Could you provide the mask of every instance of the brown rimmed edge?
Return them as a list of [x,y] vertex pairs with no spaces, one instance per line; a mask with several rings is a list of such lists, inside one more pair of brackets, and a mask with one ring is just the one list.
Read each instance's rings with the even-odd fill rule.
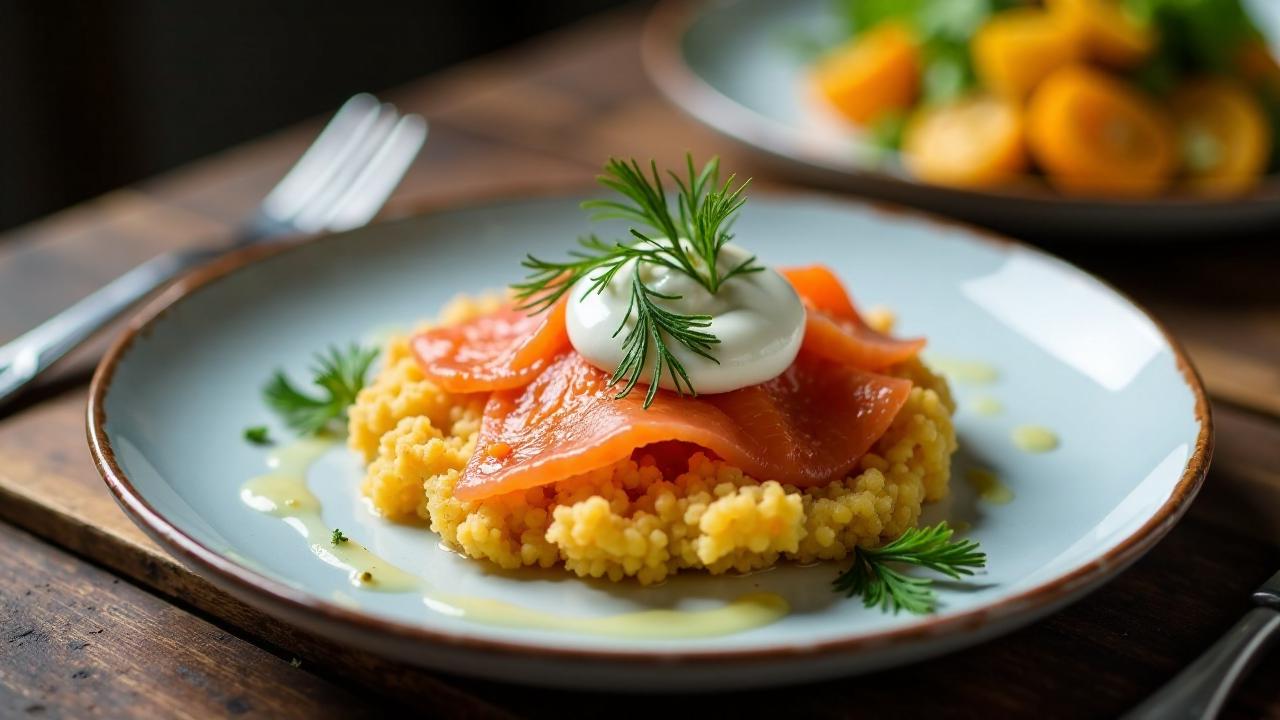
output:
[[[86,434],[94,463],[121,507],[147,533],[189,567],[213,574],[246,596],[256,596],[290,612],[316,615],[350,629],[397,638],[482,652],[572,660],[634,663],[759,662],[791,657],[858,652],[982,627],[995,621],[1027,616],[1070,600],[1078,592],[1105,582],[1110,571],[1133,563],[1164,537],[1183,514],[1201,487],[1213,453],[1212,413],[1200,377],[1183,349],[1166,327],[1145,309],[1101,279],[1046,252],[972,226],[889,205],[863,202],[831,193],[783,190],[764,194],[786,198],[818,198],[854,206],[862,206],[965,232],[971,240],[1031,253],[1067,267],[1125,299],[1161,332],[1195,401],[1194,412],[1199,428],[1194,450],[1170,496],[1146,523],[1099,559],[992,605],[944,617],[930,617],[910,627],[807,645],[786,645],[739,651],[606,650],[558,647],[483,639],[464,634],[435,631],[418,626],[375,617],[330,602],[261,575],[227,558],[174,526],[136,490],[118,462],[107,433],[105,405],[115,372],[137,339],[146,335],[173,305],[248,266],[310,244],[343,237],[350,233],[326,235],[284,244],[252,247],[231,253],[183,276],[135,316],[102,359],[91,381],[87,411]],[[455,202],[421,204],[412,215],[478,208],[519,200],[583,197],[590,193],[579,184],[554,187],[541,186],[522,193],[491,191]]]
[[[1236,196],[1218,197],[1175,191],[1152,198],[1133,198],[1062,194],[1028,176],[1020,183],[978,190],[922,182],[907,175],[849,162],[834,162],[796,142],[784,126],[774,127],[772,122],[725,95],[707,82],[683,61],[681,46],[684,36],[709,3],[705,0],[659,0],[645,22],[641,38],[641,54],[645,70],[656,87],[685,114],[721,135],[778,161],[792,165],[801,164],[809,169],[898,188],[923,190],[959,203],[990,198],[1073,207],[1140,208],[1215,208],[1230,204],[1264,206],[1280,201],[1280,174],[1270,173],[1251,191]],[[728,123],[712,122],[713,116],[721,116]]]

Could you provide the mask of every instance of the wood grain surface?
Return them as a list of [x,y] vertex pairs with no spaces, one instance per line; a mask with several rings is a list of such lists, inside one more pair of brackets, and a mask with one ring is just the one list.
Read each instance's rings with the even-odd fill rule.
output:
[[[1246,609],[1249,590],[1280,566],[1280,284],[1274,281],[1280,259],[1274,237],[1179,246],[1054,248],[1147,305],[1188,347],[1214,399],[1219,445],[1206,488],[1184,521],[1148,557],[1090,598],[1030,628],[957,655],[900,670],[803,689],[672,700],[553,692],[447,677],[352,652],[274,621],[213,589],[147,540],[116,507],[90,462],[84,440],[85,383],[102,341],[77,353],[0,421],[0,517],[23,531],[0,525],[0,716],[201,716],[216,715],[349,717],[406,707],[431,717],[548,716],[571,708],[585,715],[623,707],[632,715],[673,708],[738,714],[761,711],[839,717],[875,710],[961,716],[983,707],[992,715],[1111,716],[1137,702],[1222,633]],[[722,155],[726,164],[766,189],[787,179],[676,112],[644,80],[637,49],[642,14],[628,11],[596,18],[556,34],[385,94],[389,100],[430,117],[432,138],[386,211],[389,216],[485,191],[587,183],[609,154],[678,160],[686,149]],[[0,341],[11,338],[146,257],[169,248],[224,241],[314,136],[318,119],[0,236]],[[1255,672],[1229,709],[1234,717],[1280,716],[1280,658],[1273,657]]]

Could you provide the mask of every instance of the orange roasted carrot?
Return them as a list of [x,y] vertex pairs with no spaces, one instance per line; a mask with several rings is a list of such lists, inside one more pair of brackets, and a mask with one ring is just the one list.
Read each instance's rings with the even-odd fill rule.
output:
[[1178,126],[1184,168],[1190,187],[1198,191],[1211,194],[1229,194],[1243,192],[1254,186],[1266,168],[1270,157],[1272,141],[1271,130],[1265,112],[1254,94],[1239,82],[1226,77],[1191,79],[1177,88],[1170,101]]
[[971,41],[970,47],[976,71],[983,85],[993,93],[1016,100],[1025,99],[1044,78],[1056,70],[1075,61],[1083,50],[1070,28],[1055,15],[1040,9],[1027,7],[1005,11],[992,16],[977,31]]
[[820,61],[813,70],[813,79],[820,94],[845,117],[858,124],[867,124],[887,113],[909,107],[917,97],[920,80],[920,61],[917,41],[910,29],[898,23],[885,23],[866,32]]
[[937,184],[962,187],[988,187],[1009,181],[1026,171],[1028,163],[1024,142],[1023,112],[1016,102],[987,95],[979,95],[921,109],[909,120],[903,135],[903,163],[917,178]]
[[1066,192],[1082,194],[1149,196],[1163,191],[1171,182],[1178,163],[1176,135],[1173,122],[1166,111],[1137,89],[1099,70],[1083,66],[1071,66],[1058,71],[1046,79],[1031,98],[1027,110],[1027,141],[1033,156],[1052,184]]
[[1116,0],[1046,0],[1046,6],[1080,41],[1088,58],[1102,64],[1120,68],[1133,67],[1151,54],[1158,42],[1155,30],[1133,16]]

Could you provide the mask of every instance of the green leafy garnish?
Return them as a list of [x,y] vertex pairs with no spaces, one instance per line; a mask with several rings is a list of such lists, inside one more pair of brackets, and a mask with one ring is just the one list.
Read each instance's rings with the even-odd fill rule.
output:
[[348,542],[349,539],[345,536],[341,530],[335,528],[331,534],[331,544],[336,545],[342,544]]
[[894,20],[910,19],[920,12],[922,6],[926,4],[927,0],[836,0],[835,4],[838,13],[844,21],[846,29],[850,35],[856,35],[868,30],[885,21]]
[[925,614],[933,611],[936,601],[931,579],[907,576],[890,566],[895,563],[922,567],[955,579],[974,574],[972,568],[983,568],[986,562],[986,555],[979,551],[978,543],[971,540],[952,541],[953,530],[945,522],[932,527],[909,529],[893,541],[878,548],[856,548],[852,566],[834,581],[834,589],[850,597],[861,596],[866,607],[876,607],[896,613],[903,610],[916,614]]
[[868,130],[867,137],[868,142],[877,149],[886,150],[897,150],[901,145],[903,135],[907,121],[906,114],[899,112],[889,112],[883,114],[872,122]]
[[269,445],[273,442],[269,436],[269,429],[265,426],[253,426],[245,429],[243,433],[244,439],[252,444],[261,445]]
[[1160,38],[1158,56],[1169,58],[1186,73],[1205,72],[1234,74],[1236,70],[1237,54],[1244,43],[1260,39],[1260,33],[1240,0],[1124,0],[1123,5],[1136,19],[1154,26]]
[[630,272],[628,308],[613,337],[623,334],[624,358],[610,379],[610,386],[623,384],[616,397],[628,395],[650,365],[652,372],[644,407],[651,405],[665,371],[679,394],[697,395],[681,362],[670,350],[674,343],[699,356],[718,362],[710,352],[719,339],[704,330],[711,323],[711,316],[674,312],[661,302],[679,300],[682,296],[659,293],[644,283],[642,265],[660,266],[687,275],[713,295],[733,277],[763,271],[754,256],[728,268],[719,267],[719,251],[734,237],[730,231],[733,217],[743,204],[748,181],[735,186],[735,175],[720,183],[718,158],[713,158],[697,171],[691,155],[686,155],[687,177],[669,173],[677,188],[674,214],[655,161],[647,175],[637,161],[609,160],[598,182],[622,195],[622,200],[593,200],[582,203],[594,220],[621,219],[633,223],[631,243],[606,242],[593,235],[578,239],[582,249],[571,252],[571,260],[555,262],[527,256],[522,265],[531,272],[524,282],[512,285],[521,307],[539,313],[552,305],[584,277],[589,281],[583,295],[602,293],[622,270]]
[[[1129,74],[1140,87],[1158,96],[1166,96],[1177,87],[1180,79],[1208,74],[1235,76],[1252,86],[1267,115],[1274,134],[1280,134],[1280,88],[1245,72],[1241,62],[1243,49],[1253,44],[1265,46],[1263,35],[1242,0],[1123,0],[1123,6],[1137,19],[1152,26],[1160,39],[1155,52]],[[1195,140],[1184,146],[1185,159],[1192,168],[1205,161],[1205,147]],[[1280,144],[1273,144],[1270,168],[1280,167]]]
[[367,373],[378,352],[376,348],[363,348],[353,342],[345,350],[332,345],[326,353],[317,353],[312,370],[312,383],[322,392],[318,397],[299,390],[282,371],[277,370],[263,392],[267,404],[278,413],[290,428],[302,435],[317,435],[329,430],[338,430],[345,419],[347,407],[354,402],[357,394],[364,386]]
[[977,83],[969,45],[970,38],[982,24],[995,13],[1018,5],[1017,0],[836,0],[836,8],[851,36],[856,36],[884,22],[899,22],[911,28],[919,40],[922,60],[922,101],[927,104],[951,100],[972,89]]

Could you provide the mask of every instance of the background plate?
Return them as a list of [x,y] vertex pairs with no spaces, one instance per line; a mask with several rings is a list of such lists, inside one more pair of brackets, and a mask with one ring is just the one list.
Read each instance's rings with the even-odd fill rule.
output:
[[[1145,242],[1175,239],[1218,239],[1225,233],[1257,232],[1280,223],[1280,178],[1270,175],[1254,193],[1220,200],[1179,194],[1147,200],[1097,199],[1059,195],[1033,177],[1016,186],[980,191],[959,190],[916,182],[894,162],[878,163],[876,152],[862,144],[848,126],[835,120],[811,97],[807,74],[810,61],[787,39],[802,36],[828,38],[839,21],[833,0],[723,0],[716,2],[664,0],[654,12],[647,27],[643,48],[646,69],[662,91],[695,119],[775,161],[804,179],[873,197],[922,207],[1036,239],[1095,242],[1120,239]],[[1245,0],[1274,44],[1280,37],[1280,4],[1271,0]]]
[[[1208,463],[1210,428],[1202,391],[1185,359],[1150,318],[1100,282],[1043,253],[917,217],[822,197],[754,197],[736,225],[739,239],[772,265],[827,262],[845,279],[863,306],[882,303],[897,310],[903,334],[928,336],[931,357],[983,361],[998,368],[999,378],[988,385],[953,384],[961,406],[956,419],[961,445],[951,499],[929,509],[925,519],[965,522],[990,556],[989,570],[969,586],[942,589],[940,613],[929,617],[884,615],[831,593],[829,583],[843,565],[828,564],[731,577],[688,574],[656,588],[583,581],[558,572],[504,573],[438,549],[435,536],[424,529],[391,525],[369,515],[356,494],[362,468],[346,449],[336,448],[311,472],[310,483],[325,504],[325,519],[395,563],[460,592],[566,614],[600,614],[657,607],[709,607],[755,589],[779,592],[791,602],[795,612],[774,625],[733,636],[683,641],[614,638],[484,626],[430,611],[415,597],[352,590],[343,573],[317,561],[290,528],[241,504],[237,494],[244,480],[264,472],[265,451],[241,440],[243,427],[271,421],[258,392],[274,367],[303,374],[312,351],[429,317],[452,295],[502,286],[517,277],[523,253],[559,256],[588,225],[575,200],[564,198],[498,202],[377,225],[286,249],[254,249],[188,277],[140,317],[99,367],[90,402],[90,443],[110,487],[139,523],[192,567],[241,599],[329,637],[424,665],[507,680],[591,688],[706,689],[796,682],[883,667],[969,644],[1021,625],[1079,596],[1131,563],[1170,527],[1196,492]],[[967,466],[995,469],[1018,497],[1006,506],[978,501],[962,479]],[[1059,450],[1037,456],[1017,450],[1008,437],[1013,425],[1046,424],[1063,439]],[[996,417],[980,416],[965,408],[979,394],[996,398],[1006,409]]]

